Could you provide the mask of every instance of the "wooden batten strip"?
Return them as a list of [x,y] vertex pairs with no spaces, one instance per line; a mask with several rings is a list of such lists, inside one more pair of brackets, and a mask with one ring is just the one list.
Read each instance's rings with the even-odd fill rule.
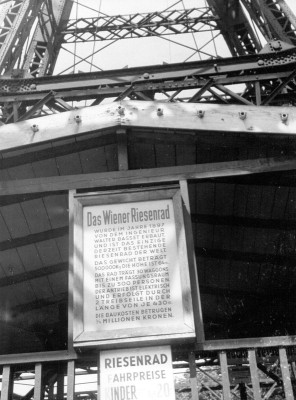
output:
[[42,374],[43,370],[43,366],[42,363],[36,363],[35,366],[35,379],[34,396],[34,400],[43,400],[43,378]]
[[242,349],[257,348],[271,347],[286,346],[296,346],[296,336],[277,336],[272,337],[248,338],[238,339],[212,340],[208,340],[203,343],[196,343],[195,350],[211,351],[230,350]]
[[223,352],[219,352],[219,359],[220,363],[222,380],[222,384],[223,396],[225,400],[231,399],[232,398],[231,394],[229,376],[227,360],[227,356],[226,352],[222,351]]
[[216,178],[234,176],[241,176],[268,172],[292,170],[296,169],[296,159],[288,157],[280,158],[268,158],[226,162],[212,163],[182,166],[123,171],[114,171],[110,172],[72,175],[8,181],[0,181],[0,191],[2,195],[6,195],[23,194],[41,192],[52,192],[62,190],[89,189],[98,187],[103,188],[149,184],[176,182],[183,180],[187,180]]
[[67,369],[67,400],[74,400],[75,394],[75,362],[76,361],[72,360],[68,362]]
[[285,395],[285,399],[288,400],[294,400],[293,390],[292,387],[290,374],[289,365],[287,358],[286,349],[284,348],[280,348],[279,350],[280,364],[282,375],[283,384]]
[[192,400],[198,400],[199,398],[198,383],[196,371],[195,356],[196,355],[192,352],[190,352],[189,355],[189,364],[190,376],[191,396]]
[[98,352],[97,359],[97,400],[102,400],[101,397],[101,378],[100,361],[100,356],[101,358],[100,352]]
[[252,384],[253,394],[254,400],[261,400],[261,397],[260,384],[257,366],[256,353],[254,349],[248,351],[250,367],[251,380]]
[[3,368],[2,377],[2,383],[1,396],[1,400],[9,400],[11,396],[12,388],[12,371],[11,366],[7,365],[6,364]]

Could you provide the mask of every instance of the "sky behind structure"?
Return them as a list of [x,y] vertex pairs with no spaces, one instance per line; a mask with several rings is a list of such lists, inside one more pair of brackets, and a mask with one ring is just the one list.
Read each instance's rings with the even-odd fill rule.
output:
[[[89,72],[138,66],[190,61],[220,57],[227,57],[231,56],[223,38],[215,29],[205,25],[201,30],[202,32],[179,35],[133,39],[116,40],[77,44],[63,44],[63,56],[59,58],[55,73],[66,73]],[[73,3],[71,19],[88,18],[97,18],[101,15],[124,15],[169,10],[179,10],[208,7],[206,0],[151,0],[147,1],[133,0],[78,0]],[[296,0],[285,0],[292,10],[296,15]]]
[[[119,14],[123,14],[139,12],[145,12],[158,11],[163,10],[172,5],[170,4],[176,3],[179,7],[184,5],[187,8],[205,6],[207,1],[203,0],[183,0],[179,1],[175,0],[173,3],[171,0],[148,0],[150,1],[132,0],[88,0],[87,5],[95,10],[99,10],[102,12],[108,13],[112,15]],[[296,12],[296,0],[285,0],[294,13]],[[78,0],[78,3],[82,3],[82,0]]]
[[[221,41],[218,55],[211,38],[218,32],[210,32],[208,25],[200,29],[204,31],[194,35],[192,34],[174,35],[158,37],[150,37],[138,39],[131,39],[96,42],[91,45],[86,43],[74,46],[68,45],[63,46],[65,50],[65,57],[62,57],[63,62],[67,59],[76,65],[72,72],[88,72],[92,71],[148,65],[189,61],[195,61],[202,58],[207,59],[212,56],[224,56],[230,55],[225,44]],[[88,18],[97,18],[101,15],[130,15],[128,14],[159,12],[197,8],[201,8],[200,15],[208,7],[205,0],[152,0],[148,2],[133,0],[80,0],[74,3],[72,11],[71,18],[77,19],[81,16]],[[57,71],[69,73],[71,69],[63,70],[60,62],[57,67]],[[78,57],[88,57],[86,62],[82,62]],[[78,54],[71,59],[69,51]],[[199,53],[196,52],[197,48],[201,49]],[[91,58],[87,55],[91,52]]]
[[[143,38],[139,39],[118,39],[105,41],[87,42],[77,44],[71,43],[63,43],[54,74],[65,74],[83,72],[92,72],[101,70],[116,69],[139,66],[202,60],[219,57],[229,57],[230,53],[222,36],[213,26],[204,24],[198,33]],[[97,18],[101,16],[124,15],[169,10],[200,9],[208,7],[206,0],[151,0],[147,1],[139,0],[73,0],[71,19],[75,20],[81,18]],[[286,1],[296,16],[296,0],[286,0]],[[4,3],[0,8],[6,7]]]

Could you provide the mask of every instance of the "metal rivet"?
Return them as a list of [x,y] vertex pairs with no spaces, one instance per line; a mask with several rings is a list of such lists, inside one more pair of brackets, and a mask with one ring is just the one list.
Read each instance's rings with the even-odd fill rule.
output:
[[158,116],[162,116],[163,114],[163,109],[162,108],[158,108],[157,110],[157,114]]
[[119,106],[118,109],[119,116],[120,115],[124,115],[125,111],[124,107]]
[[288,119],[288,114],[286,113],[282,113],[280,114],[282,122],[286,122]]
[[239,118],[243,120],[246,119],[247,115],[247,113],[243,111],[241,112],[239,112]]
[[80,115],[76,115],[74,118],[74,120],[77,122],[75,123],[80,123],[82,120]]
[[270,43],[270,47],[274,50],[278,51],[282,49],[281,43],[278,41],[274,41]]
[[150,76],[149,73],[144,73],[143,77],[145,78],[143,79],[149,79]]
[[39,130],[39,129],[38,125],[34,124],[33,126],[32,124],[31,130],[32,128],[33,132],[38,132]]
[[197,114],[199,118],[203,118],[204,117],[205,111],[203,110],[199,110],[198,109]]

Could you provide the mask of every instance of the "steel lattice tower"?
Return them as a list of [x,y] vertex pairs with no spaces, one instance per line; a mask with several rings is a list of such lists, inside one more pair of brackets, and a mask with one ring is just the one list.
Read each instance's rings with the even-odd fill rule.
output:
[[[114,100],[131,99],[200,102],[210,102],[232,104],[280,105],[293,103],[293,96],[295,88],[294,71],[296,35],[296,18],[284,0],[230,1],[214,0],[193,2],[194,7],[186,8],[183,1],[173,2],[163,10],[143,13],[137,12],[124,15],[108,15],[104,11],[87,6],[87,1],[57,0],[12,0],[2,1],[0,19],[0,54],[2,123],[14,122],[40,115],[73,109],[77,101],[84,100],[84,106],[98,104],[108,98]],[[151,49],[157,43],[175,46],[181,49],[173,60],[164,60],[163,65],[155,65]],[[141,63],[133,67],[133,44],[143,50]],[[121,51],[127,53],[130,63],[125,67],[121,62]],[[109,53],[112,48],[118,53],[119,57]]]

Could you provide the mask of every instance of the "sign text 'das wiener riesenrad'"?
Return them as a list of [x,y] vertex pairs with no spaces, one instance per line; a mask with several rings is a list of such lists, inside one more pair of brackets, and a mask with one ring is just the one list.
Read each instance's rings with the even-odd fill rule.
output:
[[128,203],[86,206],[83,210],[83,225],[84,301],[84,329],[95,331],[130,328],[138,328],[154,325],[174,325],[182,316],[182,293],[180,281],[180,269],[178,264],[177,241],[173,203],[171,199],[143,201]]

